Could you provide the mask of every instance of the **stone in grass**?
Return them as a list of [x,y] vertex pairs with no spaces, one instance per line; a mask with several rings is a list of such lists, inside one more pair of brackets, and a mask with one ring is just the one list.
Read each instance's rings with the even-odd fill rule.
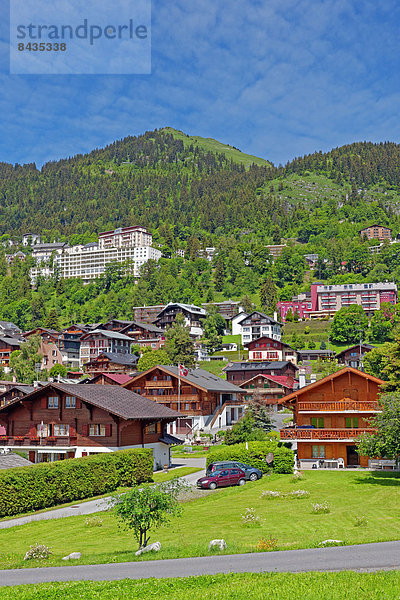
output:
[[328,539],[319,543],[318,546],[322,546],[337,545],[344,544],[344,541],[342,540]]
[[139,556],[144,553],[153,551],[157,552],[160,551],[161,547],[161,543],[159,541],[154,543],[153,543],[143,548],[141,548],[137,551],[135,553],[136,556]]
[[227,545],[224,539],[214,539],[209,542],[208,548],[209,552],[210,550],[215,548],[221,550],[223,550],[227,548]]
[[80,559],[81,557],[81,552],[73,552],[66,556],[61,559],[63,560],[67,560]]

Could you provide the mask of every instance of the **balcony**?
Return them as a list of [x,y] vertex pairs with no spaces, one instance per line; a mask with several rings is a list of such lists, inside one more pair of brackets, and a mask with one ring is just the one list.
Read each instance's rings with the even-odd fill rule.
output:
[[378,403],[375,401],[361,401],[343,400],[345,401],[329,402],[299,402],[298,407],[299,412],[344,412],[348,411],[355,412],[380,412]]
[[[149,396],[151,395],[145,396],[148,398],[159,403],[174,403],[178,402],[178,394],[172,394],[170,395],[159,395]],[[193,402],[199,402],[199,395],[191,395],[181,394],[179,400],[181,404]]]
[[161,380],[157,381],[146,381],[145,386],[146,389],[151,389],[168,388],[172,388],[173,386],[173,382],[168,380]]
[[28,447],[32,448],[37,447],[69,447],[77,445],[77,437],[67,437],[69,436],[35,438],[27,436],[4,436],[0,436],[0,447],[3,446],[19,448],[20,447]]
[[334,441],[343,440],[351,440],[365,433],[369,434],[375,432],[375,430],[371,428],[353,429],[354,428],[331,429],[313,429],[288,428],[280,430],[280,436],[282,440],[330,440]]

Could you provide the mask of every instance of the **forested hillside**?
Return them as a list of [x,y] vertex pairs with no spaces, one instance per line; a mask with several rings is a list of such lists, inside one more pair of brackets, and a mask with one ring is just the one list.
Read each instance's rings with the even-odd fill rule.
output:
[[[153,233],[154,243],[162,249],[163,257],[158,265],[151,262],[145,266],[138,284],[123,275],[118,267],[111,268],[102,279],[85,287],[78,281],[38,280],[37,290],[30,290],[28,272],[31,260],[9,267],[0,255],[0,318],[12,320],[24,328],[43,323],[56,326],[73,321],[99,321],[110,317],[131,318],[131,306],[172,301],[206,302],[214,299],[250,297],[261,308],[271,311],[277,299],[289,299],[293,294],[309,289],[312,279],[338,282],[392,279],[400,283],[400,244],[382,248],[381,254],[371,254],[368,248],[375,242],[361,242],[358,232],[362,226],[376,222],[392,227],[394,236],[400,232],[400,145],[358,143],[296,159],[284,166],[273,166],[262,159],[252,165],[250,157],[233,148],[205,138],[196,138],[168,129],[127,138],[87,154],[45,164],[40,171],[35,165],[0,165],[0,239],[19,238],[26,232],[41,233],[45,241],[60,239],[75,243],[94,241],[100,231],[120,226],[144,225]],[[287,243],[283,256],[273,264],[265,244]],[[319,253],[317,268],[310,273],[304,258],[306,253]],[[201,255],[206,246],[215,246],[217,250],[212,264]],[[176,256],[177,248],[185,251],[185,259]]]

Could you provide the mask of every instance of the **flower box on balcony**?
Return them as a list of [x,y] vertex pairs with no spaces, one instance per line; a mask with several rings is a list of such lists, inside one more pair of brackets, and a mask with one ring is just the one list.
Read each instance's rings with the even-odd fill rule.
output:
[[14,443],[21,444],[24,442],[25,436],[13,436],[13,439]]
[[8,436],[5,435],[1,435],[0,437],[0,441],[8,441]]
[[30,436],[29,439],[31,443],[38,443],[40,440],[41,439],[37,436]]

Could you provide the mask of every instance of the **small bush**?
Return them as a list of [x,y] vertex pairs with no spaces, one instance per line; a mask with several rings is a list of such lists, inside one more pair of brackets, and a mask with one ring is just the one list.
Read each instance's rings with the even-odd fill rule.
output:
[[99,516],[87,516],[85,520],[85,526],[88,527],[102,527],[103,525],[103,519]]
[[267,490],[262,492],[261,497],[262,498],[270,499],[281,498],[282,496],[281,492],[272,490]]
[[[253,467],[259,468],[263,473],[268,473],[272,469],[275,473],[288,474],[293,474],[294,455],[293,451],[274,440],[269,441],[253,441],[247,443],[247,449],[245,443],[234,444],[226,446],[219,446],[210,449],[207,456],[207,467],[211,462],[221,461],[236,460],[248,464]],[[265,457],[271,452],[274,456],[272,467],[266,463]]]
[[53,554],[50,547],[36,543],[30,546],[29,550],[25,554],[24,560],[41,559],[47,559]]
[[368,522],[366,516],[356,516],[354,519],[354,525],[357,527],[363,527],[367,526]]
[[245,508],[245,513],[241,515],[242,522],[245,526],[250,527],[259,526],[260,524],[260,518],[256,513],[254,508]]
[[298,471],[296,471],[291,479],[292,482],[297,482],[301,480],[303,480],[304,477],[302,472]]
[[311,494],[307,490],[303,490],[299,489],[294,491],[288,492],[282,492],[271,490],[267,490],[261,493],[261,498],[272,499],[278,498],[283,499],[302,499],[307,497]]
[[329,505],[326,501],[322,503],[316,503],[312,504],[313,512],[318,514],[321,513],[329,513],[330,511],[330,507]]
[[276,550],[277,546],[278,539],[270,537],[271,538],[261,538],[258,542],[256,546],[256,550],[265,552],[268,551],[272,551]]

